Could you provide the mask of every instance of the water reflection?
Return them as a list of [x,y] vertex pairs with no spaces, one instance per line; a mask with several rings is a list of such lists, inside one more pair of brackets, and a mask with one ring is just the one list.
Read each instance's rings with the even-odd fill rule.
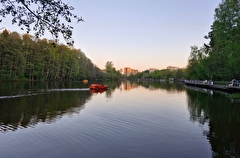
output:
[[127,81],[123,81],[123,84],[124,90],[128,91],[139,87],[143,87],[151,91],[158,90],[160,89],[168,91],[169,93],[172,92],[180,92],[185,91],[185,86],[184,88],[183,84],[179,83],[169,82],[137,82],[131,81],[125,80]]
[[110,81],[105,84],[108,85],[108,90],[104,93],[106,93],[106,97],[108,98],[112,98],[112,96],[114,92],[116,89],[120,89],[121,87],[121,83],[123,82],[119,81]]
[[123,83],[124,85],[124,90],[128,91],[132,89],[138,88],[140,86],[147,88],[145,89],[154,90],[163,89],[170,93],[174,93],[179,92],[186,91],[187,97],[188,108],[190,116],[190,122],[197,122],[204,127],[205,124],[209,126],[209,129],[203,131],[203,136],[208,139],[212,147],[212,157],[218,158],[227,157],[240,157],[240,121],[240,105],[239,101],[233,101],[229,98],[227,93],[209,90],[201,88],[191,87],[186,87],[182,84],[177,83],[165,82],[160,83],[156,82],[147,82],[139,83],[127,81]]
[[106,89],[94,90],[90,89],[90,93],[94,94],[95,93],[100,93],[100,94],[107,91]]
[[188,101],[188,108],[190,115],[190,120],[193,122],[198,122],[203,125],[207,123],[209,126],[209,130],[203,131],[203,135],[207,137],[212,147],[212,157],[240,157],[240,134],[239,136],[240,130],[239,128],[240,124],[240,106],[238,102],[233,103],[230,99],[225,96],[228,96],[217,92],[213,92],[195,90],[187,89]]
[[21,128],[33,127],[40,122],[44,122],[51,123],[62,117],[64,115],[71,115],[74,113],[79,113],[83,109],[85,104],[92,96],[88,89],[80,88],[73,88],[77,86],[71,85],[72,88],[67,88],[69,85],[62,83],[61,84],[57,83],[29,83],[23,82],[25,83],[1,83],[0,86],[1,97],[0,102],[0,132],[14,131]]
[[123,89],[127,91],[138,87],[140,84],[135,83],[137,82],[132,82],[127,80],[123,82]]
[[[53,82],[49,83],[41,82],[29,83],[0,83],[0,110],[0,132],[14,131],[20,128],[24,128],[33,127],[40,122],[52,123],[65,115],[70,115],[81,112],[85,107],[86,103],[92,99],[95,93],[90,91],[88,88],[88,84],[78,83],[61,83]],[[182,84],[169,82],[133,82],[129,81],[117,82],[109,82],[105,83],[110,87],[107,91],[98,94],[106,97],[115,99],[113,95],[115,91],[127,91],[136,90],[140,87],[149,90],[149,93],[157,92],[158,90],[165,91],[170,95],[182,92],[186,93],[187,105],[190,122],[202,124],[209,127],[202,132],[204,138],[208,140],[212,149],[212,157],[240,157],[240,106],[240,102],[233,102],[228,98],[226,94],[213,91],[209,91],[205,89],[197,89],[193,87],[186,87]],[[3,96],[20,96],[18,97],[9,97],[4,98]]]
[[84,107],[86,102],[90,100],[92,95],[96,93],[105,93],[106,98],[112,98],[114,91],[117,89],[128,91],[139,87],[140,86],[150,90],[156,90],[160,88],[165,89],[170,92],[171,91],[182,91],[185,89],[177,84],[173,84],[166,82],[160,83],[139,83],[127,81],[122,82],[118,82],[107,82],[109,89],[103,92],[99,92],[90,91],[87,87],[90,85],[77,82],[70,83],[60,82],[4,82],[0,83],[0,132],[16,131],[19,128],[35,127],[33,126],[40,122],[45,122],[50,123],[54,122],[65,114],[70,115],[74,113],[79,113]]

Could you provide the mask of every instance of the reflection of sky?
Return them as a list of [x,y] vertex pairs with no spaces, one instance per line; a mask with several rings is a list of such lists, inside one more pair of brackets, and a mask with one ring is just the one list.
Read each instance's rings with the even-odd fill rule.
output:
[[133,156],[140,157],[178,157],[182,158],[189,157],[211,157],[211,149],[207,140],[203,138],[202,129],[196,124],[189,122],[189,112],[187,108],[187,97],[185,92],[180,93],[173,91],[170,93],[164,89],[160,89],[153,91],[140,86],[130,90],[126,90],[115,89],[110,99],[105,96],[105,93],[97,94],[93,94],[91,98],[84,106],[80,113],[62,117],[57,119],[55,123],[49,124],[42,123],[37,125],[33,128],[22,130],[5,135],[0,135],[0,140],[5,143],[0,144],[0,154],[22,157],[27,155],[33,157],[37,155],[40,157],[112,157],[117,155],[120,157],[129,157]]
[[[162,108],[169,109],[174,111],[178,111],[179,113],[183,112],[185,116],[186,112],[186,96],[185,92],[174,92],[174,91],[170,93],[166,90],[162,89],[157,89],[153,91],[148,89],[144,87],[138,86],[140,87],[136,87],[128,91],[122,91],[116,90],[113,95],[115,101],[115,99],[121,100],[125,102],[129,101],[130,102],[134,100],[137,106],[138,105],[145,107],[149,105],[159,108],[159,106]],[[167,104],[170,103],[172,104]]]
[[[170,154],[173,157],[182,157],[181,153],[189,153],[189,155],[194,152],[204,157],[210,157],[211,153],[208,141],[203,136],[203,132],[207,127],[200,126],[197,124],[191,123],[189,113],[187,106],[187,96],[185,91],[181,92],[173,91],[170,93],[164,89],[158,89],[154,91],[150,91],[146,88],[141,86],[128,90],[124,90],[116,89],[114,92],[111,100],[107,102],[104,100],[104,96],[96,96],[93,100],[92,105],[90,102],[91,110],[89,106],[85,109],[90,112],[88,114],[96,116],[94,120],[97,121],[102,119],[107,122],[109,121],[109,126],[113,125],[119,127],[119,130],[122,129],[121,134],[126,133],[126,135],[132,132],[133,141],[137,144],[141,139],[148,138],[150,145],[154,139],[162,139],[158,145],[158,150],[161,151],[163,150],[177,154],[174,156]],[[119,135],[118,137],[124,141],[128,142],[129,141]],[[195,154],[188,157],[197,157]],[[112,129],[114,134],[114,132],[119,133],[113,129]],[[140,140],[135,140],[134,138],[138,138]],[[106,103],[100,104],[101,101]],[[174,152],[170,150],[174,148]],[[115,140],[116,138],[111,138]],[[185,148],[189,148],[189,150]]]

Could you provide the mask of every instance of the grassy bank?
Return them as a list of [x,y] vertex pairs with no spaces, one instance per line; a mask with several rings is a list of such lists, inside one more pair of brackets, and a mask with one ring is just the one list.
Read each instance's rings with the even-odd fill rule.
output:
[[230,94],[230,98],[233,99],[240,99],[240,93],[232,93],[234,94]]

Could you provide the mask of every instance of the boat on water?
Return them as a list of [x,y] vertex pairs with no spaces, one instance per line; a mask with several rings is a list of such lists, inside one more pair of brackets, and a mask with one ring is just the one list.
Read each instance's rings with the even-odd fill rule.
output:
[[107,85],[99,84],[91,84],[89,88],[91,89],[89,90],[97,90],[95,91],[102,90],[107,90],[108,88],[108,86]]

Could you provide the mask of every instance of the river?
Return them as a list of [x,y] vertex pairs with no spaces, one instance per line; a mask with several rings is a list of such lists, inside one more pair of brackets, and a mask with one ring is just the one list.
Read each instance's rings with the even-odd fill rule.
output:
[[186,87],[183,83],[165,82],[147,82],[141,83],[125,81],[121,82],[111,82],[103,83],[109,86],[109,90],[99,93],[91,92],[88,88],[90,83],[74,82],[66,83],[60,82],[0,82],[0,157],[3,158],[44,158],[48,157],[69,158],[81,157],[88,158],[161,158],[191,158],[230,157],[240,157],[240,101],[229,99],[229,94],[220,92],[192,87]]

